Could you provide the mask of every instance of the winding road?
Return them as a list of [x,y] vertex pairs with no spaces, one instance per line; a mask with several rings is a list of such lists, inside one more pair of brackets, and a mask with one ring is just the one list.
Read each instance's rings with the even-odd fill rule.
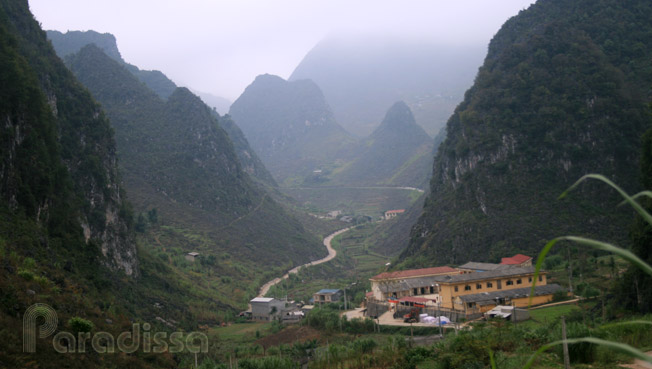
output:
[[332,247],[331,244],[333,238],[347,231],[353,227],[349,227],[337,231],[324,238],[323,243],[328,251],[328,255],[324,258],[301,265],[289,270],[286,274],[281,277],[276,278],[266,283],[260,288],[259,293],[257,297],[263,297],[269,290],[272,286],[277,284],[283,280],[289,278],[289,274],[296,274],[303,267],[321,264],[329,261],[336,257],[337,253]]

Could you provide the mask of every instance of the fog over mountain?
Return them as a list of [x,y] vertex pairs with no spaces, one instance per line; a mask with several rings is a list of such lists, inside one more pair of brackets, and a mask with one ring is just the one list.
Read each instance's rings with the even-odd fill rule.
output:
[[470,87],[486,50],[483,43],[456,45],[397,37],[330,37],[317,44],[305,57],[288,80],[311,79],[320,86],[338,121],[345,129],[357,136],[368,136],[382,119],[388,106],[399,99],[405,101],[414,113],[417,123],[423,127],[429,135],[434,137],[452,113],[456,105],[462,100],[464,91]]

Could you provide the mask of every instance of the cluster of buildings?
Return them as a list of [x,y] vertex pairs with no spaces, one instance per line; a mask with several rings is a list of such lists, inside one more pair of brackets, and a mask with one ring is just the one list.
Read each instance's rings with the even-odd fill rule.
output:
[[393,304],[405,306],[415,306],[436,309],[461,315],[468,318],[479,316],[501,305],[510,305],[516,307],[524,307],[542,304],[552,301],[554,293],[562,290],[562,286],[547,283],[547,273],[541,270],[536,278],[536,286],[531,300],[531,286],[535,276],[535,269],[532,265],[532,257],[520,254],[503,259],[500,264],[473,262],[469,262],[456,268],[447,266],[382,273],[371,278],[371,291],[367,296],[367,303]]
[[[561,286],[547,283],[547,273],[542,271],[536,276],[531,257],[520,254],[511,257],[503,258],[499,264],[478,262],[469,262],[454,268],[446,266],[381,273],[371,278],[371,291],[366,294],[366,303],[370,313],[373,304],[373,311],[378,312],[378,306],[385,307],[379,311],[411,309],[417,307],[436,312],[438,316],[443,315],[456,319],[473,319],[487,314],[503,316],[516,309],[551,302],[554,294],[563,290]],[[339,289],[323,289],[313,294],[312,305],[304,305],[277,299],[257,297],[250,301],[251,311],[247,311],[252,320],[261,321],[279,320],[289,322],[300,320],[315,306],[342,301],[344,291]],[[536,277],[536,284],[533,294],[531,286]]]
[[312,300],[312,304],[306,304],[272,298],[262,297],[256,297],[250,301],[251,310],[241,313],[243,315],[255,321],[265,321],[280,320],[287,323],[299,321],[314,308],[315,305],[321,305],[340,302],[343,297],[343,290],[339,289],[322,289],[314,294]]

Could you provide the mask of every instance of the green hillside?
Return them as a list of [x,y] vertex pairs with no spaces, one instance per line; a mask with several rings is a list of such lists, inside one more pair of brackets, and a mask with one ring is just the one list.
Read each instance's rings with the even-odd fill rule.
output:
[[541,1],[506,22],[490,43],[488,54],[473,86],[448,122],[446,139],[439,149],[434,163],[430,194],[426,201],[423,214],[412,230],[409,247],[400,257],[408,265],[456,263],[468,260],[495,261],[501,256],[516,252],[537,253],[545,240],[561,234],[589,235],[596,238],[614,242],[625,240],[628,218],[626,211],[616,209],[619,200],[602,187],[588,184],[561,202],[556,197],[582,175],[593,172],[604,174],[630,191],[638,188],[637,171],[640,137],[649,125],[647,108],[652,84],[651,50],[646,46],[652,43],[652,4],[646,1],[622,2],[604,1]]
[[[47,31],[48,38],[52,43],[58,55],[63,59],[78,52],[85,46],[92,44],[98,47],[108,56],[123,66],[160,97],[167,100],[178,87],[160,71],[153,71],[141,70],[136,66],[126,63],[120,54],[115,36],[108,33],[101,34],[91,30],[89,31],[70,31],[63,33],[56,31]],[[221,117],[215,112],[215,117],[221,126],[227,133],[233,144],[244,171],[254,178],[267,185],[276,186],[275,182],[256,154],[249,146],[241,131],[229,117]]]
[[351,144],[356,141],[337,124],[320,90],[312,81],[306,80],[288,82],[276,76],[268,75],[260,75],[232,105],[229,114],[243,131],[250,144],[277,181],[282,184],[302,183],[303,179],[310,176],[313,172],[327,166],[331,166],[350,156]]
[[249,267],[239,270],[233,269],[228,274],[249,281],[260,276],[253,273],[254,266],[283,267],[303,263],[316,258],[325,252],[318,239],[305,231],[300,223],[253,183],[241,167],[232,144],[224,130],[220,127],[211,110],[198,98],[185,89],[178,89],[164,102],[119,64],[108,57],[97,47],[89,45],[67,60],[72,71],[104,106],[114,127],[126,186],[137,211],[144,212],[155,208],[165,228],[158,229],[156,246],[165,249],[180,245],[186,252],[200,251],[206,256],[221,257],[223,253]]
[[413,114],[407,105],[402,101],[394,104],[388,111],[382,122],[367,139],[362,140],[360,152],[352,160],[341,167],[333,170],[330,176],[331,184],[342,183],[349,185],[383,185],[425,187],[430,176],[430,169],[432,162],[433,141],[420,126],[416,124]]

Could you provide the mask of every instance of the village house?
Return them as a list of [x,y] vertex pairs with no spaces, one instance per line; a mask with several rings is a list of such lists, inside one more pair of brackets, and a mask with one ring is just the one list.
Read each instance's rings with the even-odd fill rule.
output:
[[370,278],[371,284],[371,290],[374,300],[382,301],[386,301],[390,298],[396,299],[408,296],[431,295],[436,293],[434,282],[435,277],[444,275],[459,274],[459,270],[446,266],[440,267],[428,268],[382,273]]
[[457,267],[458,270],[465,274],[467,273],[480,272],[492,271],[502,269],[510,268],[512,266],[510,265],[496,264],[492,263],[474,262],[469,262]]
[[250,301],[251,309],[251,316],[252,320],[259,321],[270,321],[281,314],[284,309],[285,309],[286,305],[285,301],[279,300],[274,298],[256,297]]
[[513,266],[522,267],[532,266],[532,260],[533,258],[529,256],[521,254],[517,254],[511,257],[501,259],[501,265],[509,265]]
[[197,252],[190,252],[185,255],[185,259],[191,262],[193,262],[198,258],[200,254]]
[[[447,309],[458,310],[478,309],[484,312],[499,304],[517,299],[521,299],[518,306],[527,306],[528,300],[525,296],[529,297],[529,292],[534,276],[534,267],[512,267],[490,271],[441,276],[434,278],[440,298],[440,306]],[[540,271],[535,290],[535,297],[532,303],[534,305],[544,303],[552,300],[552,294],[561,288],[560,286],[544,288],[547,284],[546,271]],[[476,295],[478,296],[463,297],[468,295]],[[520,291],[510,291],[516,289]]]
[[339,302],[343,294],[342,290],[338,289],[323,289],[313,294],[314,305],[321,305],[335,302]]
[[384,213],[384,219],[387,220],[395,217],[400,214],[405,212],[405,209],[398,209],[396,210],[389,210]]

